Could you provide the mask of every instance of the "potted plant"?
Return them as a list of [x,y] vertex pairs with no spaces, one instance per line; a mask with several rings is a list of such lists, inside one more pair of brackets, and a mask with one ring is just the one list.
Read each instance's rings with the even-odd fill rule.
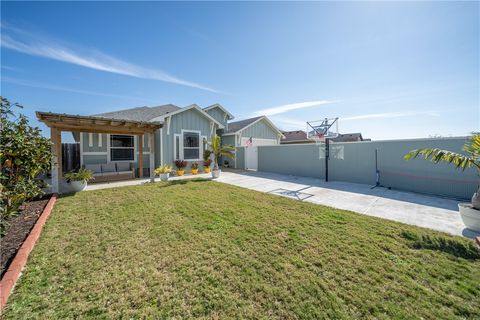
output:
[[210,166],[212,162],[212,160],[210,159],[206,159],[206,161],[205,159],[203,163],[204,167],[204,172],[206,173],[210,173]]
[[229,166],[229,161],[228,160],[224,160],[223,167],[228,168]]
[[187,161],[178,159],[180,160],[178,160],[175,161],[175,164],[177,168],[177,175],[179,176],[183,176],[184,174],[184,169],[187,165]]
[[168,181],[169,177],[170,174],[172,170],[172,166],[164,165],[159,167],[154,170],[155,175],[159,175],[161,181]]
[[[455,164],[455,167],[464,171],[466,168],[475,167],[480,175],[480,133],[476,132],[464,146],[465,155],[452,152],[447,150],[427,148],[414,150],[410,151],[404,158],[408,160],[420,156],[435,163],[444,162]],[[475,192],[470,203],[458,203],[461,219],[467,228],[475,231],[480,232],[480,186],[476,193]]]
[[65,174],[64,176],[67,181],[71,186],[73,191],[77,192],[81,191],[85,189],[87,185],[87,182],[93,179],[94,179],[93,174],[93,172],[84,168],[80,168],[77,172],[72,172],[74,171]]
[[194,162],[191,165],[191,173],[194,175],[198,174],[198,163]]
[[220,136],[213,134],[211,140],[211,142],[207,142],[209,147],[209,151],[214,155],[214,166],[212,172],[212,178],[217,178],[220,176],[221,170],[219,169],[218,160],[221,156],[225,156],[234,159],[235,155],[234,153],[235,147],[230,145],[226,145],[222,146]]

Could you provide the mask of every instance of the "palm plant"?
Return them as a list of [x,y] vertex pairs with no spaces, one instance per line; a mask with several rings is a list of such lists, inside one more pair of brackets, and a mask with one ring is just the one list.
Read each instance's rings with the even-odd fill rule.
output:
[[[461,154],[446,150],[435,148],[426,148],[413,150],[404,156],[407,161],[414,158],[421,157],[426,160],[429,160],[435,163],[444,162],[453,164],[457,169],[461,169],[463,171],[467,168],[475,167],[480,175],[480,132],[475,132],[463,148],[466,154]],[[475,209],[480,209],[480,188],[474,195],[472,199],[472,204]]]
[[214,170],[218,170],[218,160],[221,156],[225,156],[234,159],[235,155],[234,150],[235,152],[235,147],[230,145],[226,145],[222,146],[220,136],[219,136],[215,134],[211,136],[211,142],[207,142],[209,146],[209,150],[213,155],[214,153]]

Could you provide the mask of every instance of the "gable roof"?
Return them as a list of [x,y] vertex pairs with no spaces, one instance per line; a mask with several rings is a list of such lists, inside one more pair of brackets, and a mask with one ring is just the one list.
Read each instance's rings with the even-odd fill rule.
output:
[[212,110],[210,109],[218,108],[222,110],[222,111],[228,115],[228,120],[233,120],[234,118],[234,116],[227,110],[222,106],[220,104],[216,103],[203,109],[205,111]]
[[224,125],[210,115],[205,111],[195,104],[182,108],[180,108],[176,110],[171,112],[165,113],[150,120],[153,121],[164,121],[164,119],[173,115],[181,113],[189,110],[194,109],[201,113],[204,116],[218,125],[219,128],[222,129],[224,128]]
[[303,141],[304,141],[308,140],[306,132],[301,130],[296,130],[294,131],[285,131],[283,132],[284,138],[281,139],[281,142]]
[[162,115],[176,111],[182,108],[171,104],[167,104],[154,107],[148,107],[146,106],[126,109],[110,112],[98,114],[93,115],[96,117],[100,117],[104,118],[124,120],[141,121],[149,121]]
[[329,139],[334,142],[347,142],[364,141],[364,140],[361,133],[348,133],[346,134],[340,134],[336,137],[334,138]]
[[228,130],[224,133],[235,133],[247,127],[252,124],[256,121],[262,118],[264,116],[260,116],[258,117],[257,117],[246,119],[239,121],[228,123]]
[[254,124],[262,120],[265,120],[270,127],[274,130],[278,132],[283,137],[283,133],[265,116],[259,116],[252,118],[246,119],[239,121],[228,123],[228,130],[223,134],[226,135],[231,135],[236,134]]

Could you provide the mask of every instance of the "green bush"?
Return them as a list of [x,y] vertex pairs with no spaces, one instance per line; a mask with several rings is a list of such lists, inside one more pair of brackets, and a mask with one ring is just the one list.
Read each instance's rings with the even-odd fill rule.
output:
[[79,172],[72,172],[74,171],[65,174],[64,177],[67,181],[89,181],[93,179],[94,179],[92,171],[84,168],[82,168],[77,171]]
[[23,108],[17,103],[11,103],[5,98],[0,96],[0,199],[1,203],[0,212],[0,233],[3,234],[6,226],[5,221],[8,217],[16,213],[19,206],[24,202],[28,200],[42,195],[43,181],[36,179],[37,176],[50,170],[52,156],[51,151],[51,144],[50,140],[42,136],[39,128],[30,126],[26,116],[14,112],[14,108]]

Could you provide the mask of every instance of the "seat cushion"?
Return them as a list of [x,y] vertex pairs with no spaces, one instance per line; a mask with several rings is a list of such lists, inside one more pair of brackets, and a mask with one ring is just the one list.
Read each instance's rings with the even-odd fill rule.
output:
[[85,169],[92,171],[95,174],[97,174],[102,172],[101,167],[101,165],[99,164],[87,164],[86,166],[85,164]]
[[103,172],[102,175],[103,177],[110,176],[118,175],[119,174],[115,171],[113,172]]
[[118,171],[118,174],[121,175],[132,175],[132,171],[131,170],[129,171]]
[[116,164],[114,163],[109,163],[107,164],[103,164],[101,165],[102,169],[102,173],[112,172],[116,172]]
[[121,172],[122,171],[131,171],[131,164],[128,162],[118,162],[116,163],[117,167],[117,171]]

